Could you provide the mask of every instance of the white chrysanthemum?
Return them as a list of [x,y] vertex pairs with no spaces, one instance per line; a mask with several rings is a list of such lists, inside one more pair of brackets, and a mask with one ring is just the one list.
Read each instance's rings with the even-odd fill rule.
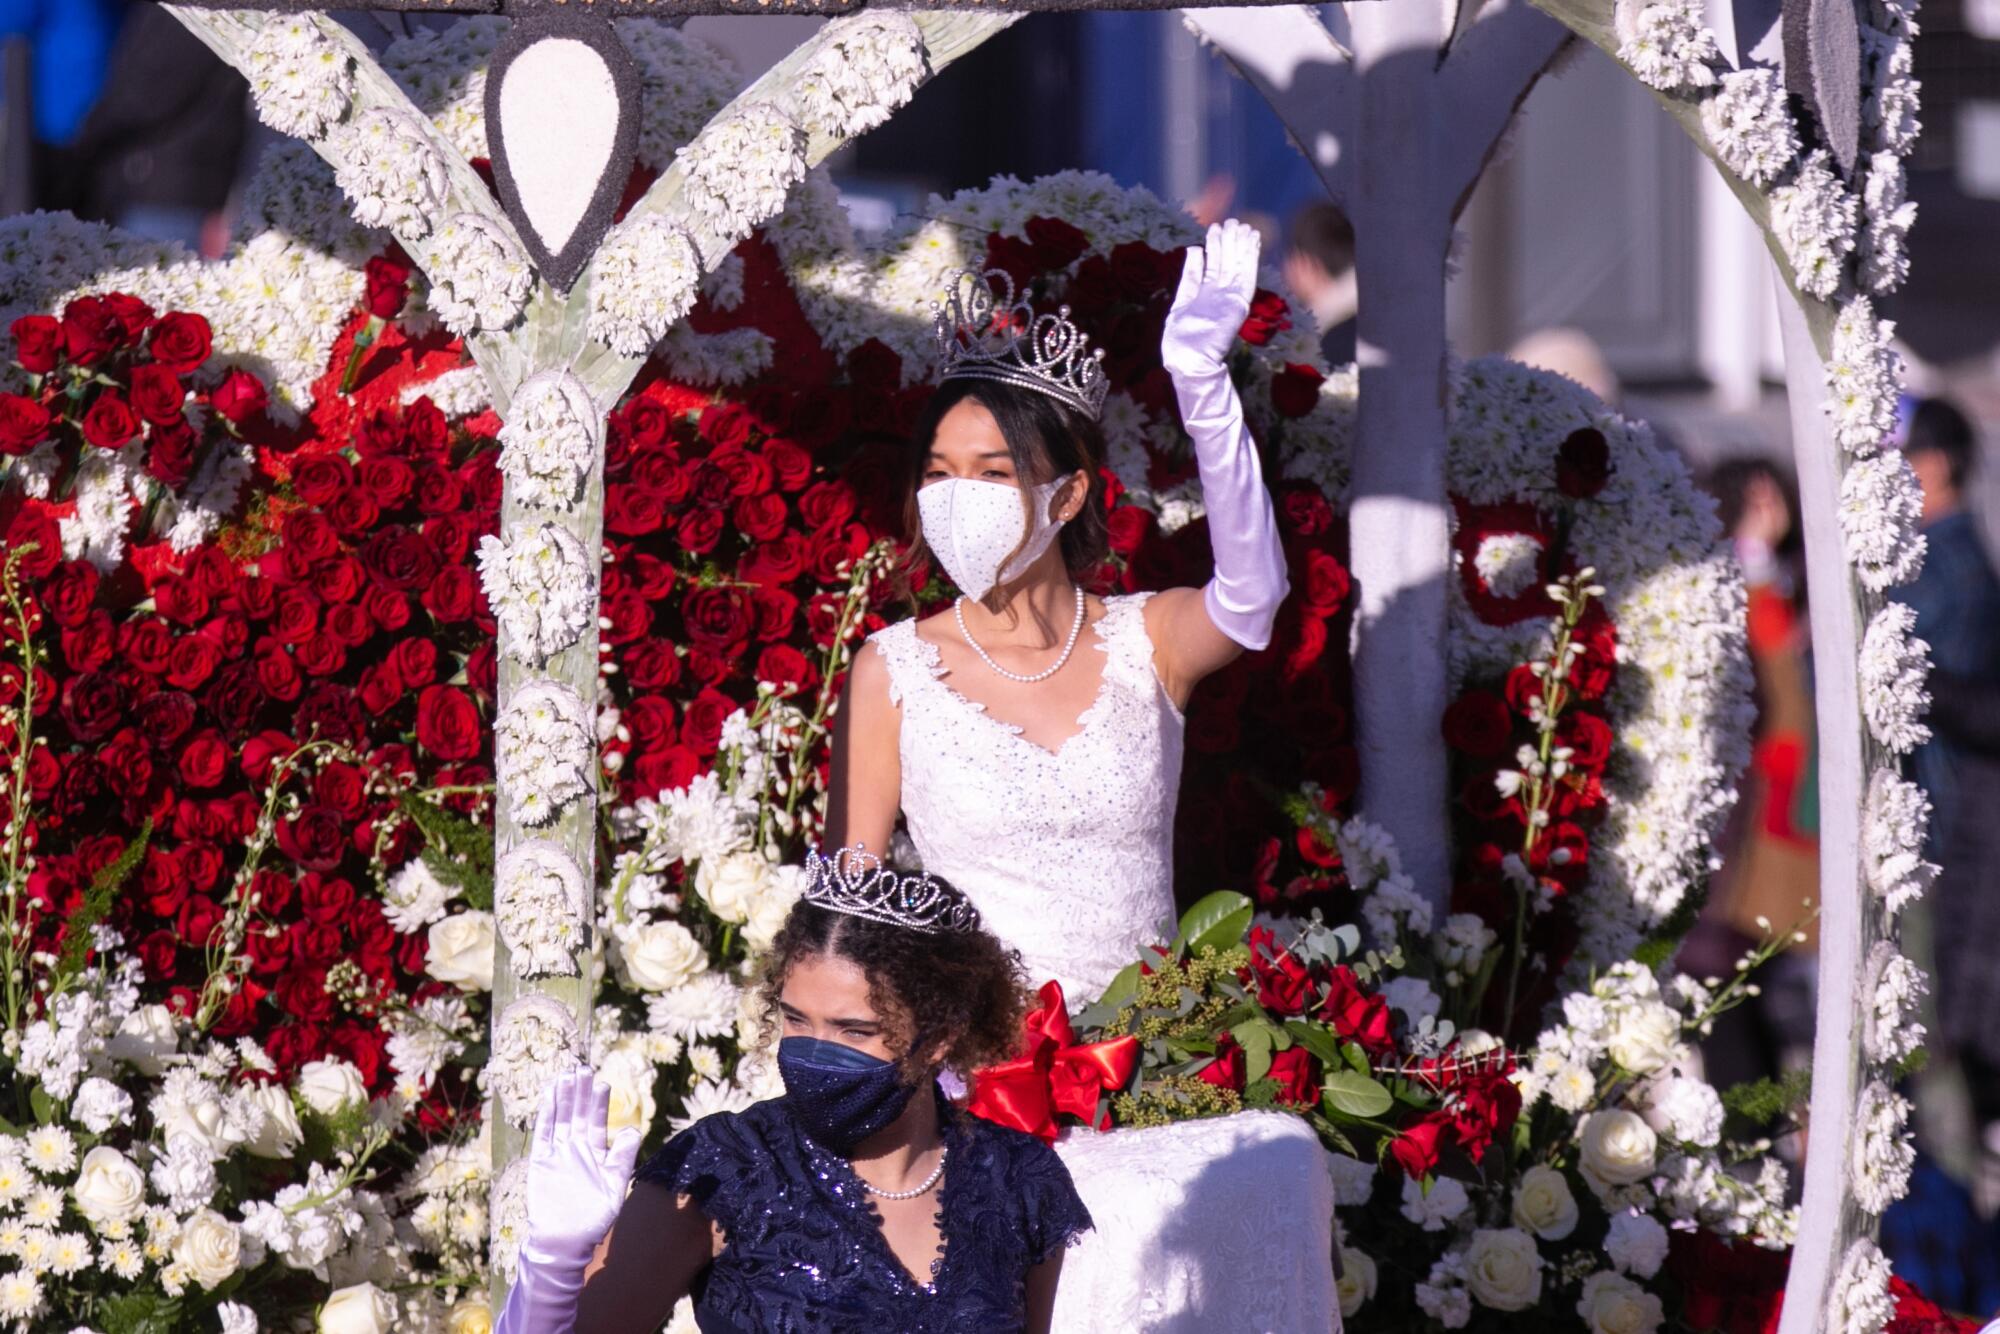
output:
[[1871,953],[1863,995],[1869,1005],[1864,1017],[1864,1051],[1870,1061],[1887,1065],[1899,1064],[1922,1045],[1926,1029],[1917,1019],[1928,984],[1923,971],[1890,941],[1878,941]]
[[1862,112],[1874,145],[1904,156],[1911,150],[1922,127],[1918,119],[1920,84],[1912,75],[1913,55],[1909,40],[1893,38],[1864,29],[1864,45],[1867,49],[1871,80]]
[[1755,67],[1725,73],[1715,94],[1700,103],[1702,125],[1723,163],[1752,185],[1769,186],[1799,153],[1799,138],[1776,70]]
[[1470,1199],[1463,1185],[1451,1178],[1437,1177],[1426,1194],[1420,1182],[1406,1177],[1403,1182],[1401,1214],[1426,1232],[1442,1232],[1469,1208]]
[[680,1115],[670,1118],[671,1127],[677,1132],[710,1115],[722,1112],[740,1113],[757,1101],[747,1090],[732,1084],[706,1081],[699,1081],[683,1097],[683,1110]]
[[1856,1105],[1854,1130],[1850,1137],[1849,1175],[1852,1192],[1857,1204],[1868,1213],[1879,1215],[1907,1193],[1916,1152],[1907,1127],[1911,1103],[1877,1079],[1864,1089]]
[[421,399],[428,399],[448,418],[454,419],[478,415],[493,406],[491,384],[482,368],[474,364],[447,371],[431,379],[408,384],[398,393],[399,402],[407,408]]
[[76,1165],[75,1137],[61,1125],[38,1126],[27,1133],[25,1147],[25,1162],[36,1172],[43,1175],[66,1173]]
[[35,1275],[19,1269],[0,1276],[0,1316],[18,1322],[24,1327],[27,1321],[41,1314],[44,1309],[44,1297],[39,1278]]
[[603,443],[604,422],[586,386],[568,371],[551,370],[529,377],[515,394],[499,436],[501,447],[499,465],[515,500],[527,505],[566,510],[572,507]]
[[489,1209],[489,1257],[494,1269],[511,1282],[517,1267],[520,1248],[527,1235],[526,1183],[528,1159],[524,1156],[517,1159],[502,1172],[493,1186]]
[[213,445],[182,492],[163,496],[154,521],[155,532],[163,529],[171,549],[178,553],[189,553],[211,538],[235,510],[242,487],[253,471],[255,455],[253,447],[244,441],[224,440]]
[[1926,538],[1917,530],[1922,511],[1922,491],[1908,462],[1901,453],[1885,453],[1855,460],[1842,476],[1838,512],[1844,551],[1863,585],[1878,592],[1916,578],[1926,551]]
[[439,227],[431,245],[429,306],[455,334],[466,335],[506,328],[519,315],[533,288],[535,273],[519,246],[498,222],[471,212],[452,215]]
[[732,386],[746,383],[771,368],[775,357],[775,340],[756,328],[738,328],[711,334],[700,334],[684,323],[671,327],[660,341],[658,352],[676,382],[700,386]]
[[733,1036],[741,997],[740,988],[720,973],[706,972],[678,987],[651,997],[647,1005],[648,1024],[651,1029],[685,1041]]
[[260,118],[277,131],[311,140],[322,136],[347,113],[354,91],[353,62],[347,53],[321,30],[317,17],[304,15],[287,18],[267,17],[262,31],[245,53],[244,72],[250,84]]
[[1891,602],[1876,613],[1864,633],[1858,660],[1862,710],[1874,739],[1897,754],[1906,753],[1930,740],[1931,729],[1920,720],[1931,700],[1925,684],[1929,669],[1928,644],[1912,636],[1916,614],[1904,604]]
[[495,912],[500,934],[510,950],[510,963],[517,975],[556,974],[571,975],[577,972],[575,953],[581,941],[587,893],[583,872],[565,849],[544,839],[518,845],[499,860],[495,876]]
[[1928,889],[1939,868],[1924,857],[1931,810],[1930,800],[1919,786],[1900,777],[1892,769],[1884,768],[1872,774],[1863,814],[1862,845],[1867,883],[1891,917]]
[[457,894],[457,887],[443,882],[420,856],[404,864],[388,880],[384,888],[382,902],[385,917],[397,932],[407,934],[416,932],[443,918],[447,905]]
[[392,1069],[422,1095],[446,1064],[463,1052],[471,1025],[463,996],[446,991],[418,1002],[408,1011],[399,1013],[383,1022],[390,1031],[385,1050]]
[[1796,285],[1805,294],[1825,298],[1833,296],[1840,284],[1844,262],[1856,245],[1858,202],[1836,173],[1831,155],[1824,149],[1816,149],[1806,157],[1793,181],[1771,192],[1771,224],[1791,264]]
[[1619,0],[1615,7],[1615,21],[1620,43],[1617,54],[1643,83],[1662,91],[1708,88],[1716,82],[1716,70],[1724,61],[1713,34],[1706,28],[1703,7],[1695,0]]
[[353,204],[353,216],[366,226],[390,228],[403,236],[420,239],[429,234],[435,217],[443,211],[450,193],[447,162],[433,141],[430,127],[400,108],[379,107],[362,114],[340,137],[336,180]]
[[552,1080],[583,1061],[580,1037],[575,1018],[568,1007],[552,996],[531,992],[518,997],[502,1013],[494,1027],[492,1056],[485,1070],[489,1088],[499,1100],[504,1117],[517,1128],[526,1129],[532,1125],[540,1095]]
[[1835,442],[1848,452],[1864,456],[1880,450],[1895,424],[1896,405],[1902,378],[1902,359],[1893,346],[1894,322],[1876,319],[1871,301],[1865,297],[1855,297],[1843,306],[1834,326],[1825,373],[1828,393],[1824,408],[1832,419]]
[[1889,1290],[1891,1264],[1873,1240],[1863,1237],[1852,1242],[1833,1285],[1829,1334],[1878,1334],[1894,1315],[1895,1301]]
[[684,174],[684,199],[693,216],[728,249],[783,208],[790,190],[805,176],[805,134],[787,111],[771,103],[757,101],[712,124],[677,155]]
[[597,614],[597,589],[593,563],[578,539],[558,523],[541,523],[516,534],[511,541],[489,534],[482,538],[478,550],[481,581],[499,628],[501,650],[515,659],[536,666],[579,640]]
[[1514,598],[1536,583],[1543,546],[1539,539],[1527,533],[1501,533],[1486,537],[1480,543],[1474,555],[1474,566],[1482,582],[1497,598]]
[[1916,219],[1917,205],[1907,198],[1906,173],[1901,159],[1893,151],[1883,150],[1872,155],[1862,184],[1862,202],[1865,224],[1860,239],[1860,281],[1870,292],[1885,293],[1899,288],[1909,273],[1908,234]]
[[869,12],[834,20],[817,36],[818,48],[793,83],[794,96],[810,127],[843,140],[874,128],[907,102],[928,71],[921,31],[908,15],[895,11]]
[[659,171],[672,164],[674,153],[726,106],[741,82],[725,56],[710,44],[649,17],[618,21],[617,32],[639,67],[643,108],[637,148],[638,159]]
[[592,268],[588,336],[626,357],[644,357],[691,308],[699,292],[700,260],[689,234],[665,219],[648,213],[628,220],[609,234]]
[[516,821],[529,825],[545,824],[570,802],[589,793],[593,789],[595,754],[590,712],[573,690],[556,681],[538,681],[515,692],[495,723],[496,763],[500,791]]

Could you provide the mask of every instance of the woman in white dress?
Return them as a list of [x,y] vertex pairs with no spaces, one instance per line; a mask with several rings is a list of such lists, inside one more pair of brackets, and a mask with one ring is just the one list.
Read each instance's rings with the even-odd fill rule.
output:
[[[999,937],[1020,951],[1033,981],[1056,979],[1073,1005],[1093,999],[1148,944],[1171,936],[1173,836],[1186,702],[1199,681],[1247,649],[1263,649],[1288,585],[1272,507],[1226,362],[1256,288],[1257,234],[1234,221],[1210,229],[1205,248],[1191,248],[1161,349],[1197,457],[1217,568],[1206,588],[1096,599],[1080,583],[1105,557],[1098,415],[1107,387],[1096,356],[1065,317],[1016,306],[1005,274],[965,275],[939,319],[944,381],[915,438],[910,465],[916,561],[935,560],[964,594],[951,613],[878,632],[852,669],[836,738],[826,846],[887,850],[900,814],[927,870],[959,885]],[[1054,1331],[1323,1331],[1339,1327],[1332,1269],[1332,1187],[1323,1150],[1304,1121],[1281,1113],[1250,1112],[1159,1128],[1068,1132],[1057,1146],[1098,1227],[1070,1256],[1058,1296]]]

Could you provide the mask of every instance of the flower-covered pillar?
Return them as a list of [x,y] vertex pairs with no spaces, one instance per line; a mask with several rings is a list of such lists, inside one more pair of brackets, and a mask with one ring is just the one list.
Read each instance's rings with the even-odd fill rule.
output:
[[[702,278],[782,206],[804,173],[849,138],[885,120],[931,74],[1015,20],[1017,14],[864,14],[831,22],[727,105],[614,227],[611,216],[629,164],[629,81],[610,19],[575,12],[520,33],[489,75],[488,110],[505,207],[348,30],[302,5],[279,17],[246,3],[170,6],[180,20],[248,78],[264,121],[305,140],[333,165],[360,221],[390,229],[430,280],[430,302],[485,372],[501,420],[502,530],[481,544],[481,575],[499,630],[494,993],[488,1084],[498,1113],[492,1132],[497,1207],[515,1189],[539,1091],[556,1071],[588,1056],[599,829],[599,616],[605,419],[659,342],[695,303]],[[505,1298],[506,1266],[495,1264],[495,1307]]]
[[[1907,463],[1889,442],[1901,369],[1871,299],[1901,284],[1914,206],[1905,201],[1903,164],[1918,131],[1910,55],[1914,3],[1870,1],[1859,25],[1851,0],[1785,6],[1785,70],[1755,64],[1747,57],[1762,31],[1736,33],[1742,63],[1732,64],[1690,0],[1535,0],[1536,4],[1628,67],[1711,160],[1764,233],[1779,284],[1791,423],[1812,598],[1820,799],[1819,992],[1804,1199],[1784,1303],[1782,1334],[1874,1334],[1892,1314],[1887,1263],[1873,1239],[1882,1211],[1905,1192],[1913,1159],[1906,1102],[1892,1087],[1923,1033],[1913,1018],[1923,978],[1895,945],[1897,912],[1926,888],[1935,870],[1923,860],[1928,800],[1899,774],[1899,759],[1924,741],[1926,646],[1911,637],[1912,616],[1890,594],[1921,566],[1920,494]],[[1795,121],[1787,96],[1800,98],[1813,116]]]
[[1186,21],[1265,95],[1346,212],[1356,233],[1360,393],[1349,524],[1350,564],[1359,593],[1353,650],[1355,718],[1361,765],[1360,807],[1393,834],[1411,877],[1441,915],[1451,888],[1448,759],[1436,725],[1449,701],[1445,644],[1451,525],[1445,485],[1446,389],[1445,281],[1453,224],[1521,100],[1568,38],[1562,27],[1521,3],[1460,6],[1368,2],[1348,7],[1350,38],[1343,48],[1311,9],[1185,10]]

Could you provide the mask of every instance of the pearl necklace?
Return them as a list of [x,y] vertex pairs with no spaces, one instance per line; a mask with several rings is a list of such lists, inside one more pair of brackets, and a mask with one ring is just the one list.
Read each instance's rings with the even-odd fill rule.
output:
[[855,1172],[855,1176],[864,1190],[880,1198],[891,1200],[909,1200],[923,1195],[936,1186],[943,1173],[948,1152],[948,1145],[941,1145],[938,1162],[927,1178],[915,1188],[902,1191],[889,1191],[876,1187]]
[[962,595],[954,605],[954,613],[962,636],[982,661],[994,672],[1013,681],[1032,684],[1049,678],[1061,669],[1072,656],[1084,624],[1086,609],[1085,593],[1080,585],[1075,587],[1075,615],[1062,651],[1054,663],[1044,670],[1033,674],[1021,674],[1002,667],[974,638],[967,625],[963,612],[965,599]]

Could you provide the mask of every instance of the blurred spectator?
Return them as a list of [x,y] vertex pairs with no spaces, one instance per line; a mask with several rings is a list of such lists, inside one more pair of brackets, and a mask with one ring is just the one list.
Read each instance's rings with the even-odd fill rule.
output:
[[[80,216],[108,221],[137,234],[215,252],[227,229],[215,224],[235,184],[248,126],[247,85],[169,13],[149,3],[133,7],[114,49],[104,91],[63,158],[65,170],[57,185],[56,200]],[[203,246],[205,230],[214,244]]]
[[1567,327],[1555,327],[1535,331],[1518,340],[1508,352],[1510,358],[1521,363],[1560,374],[1583,386],[1609,406],[1618,406],[1622,392],[1621,384],[1595,340],[1583,330]]
[[1355,239],[1353,229],[1344,213],[1331,203],[1310,203],[1292,217],[1282,276],[1290,290],[1308,308],[1321,335],[1321,353],[1328,366],[1339,366],[1355,360],[1355,317],[1358,306],[1355,272]]
[[[108,59],[126,6],[124,0],[0,0],[0,40],[19,40],[27,43],[32,134],[34,205],[44,207],[62,207],[45,194],[52,174],[58,170],[57,155],[72,141],[105,82]],[[7,90],[9,106],[21,105],[17,90]],[[9,133],[10,146],[22,143],[24,137]]]
[[[1814,723],[1807,653],[1810,638],[1802,612],[1798,558],[1802,548],[1796,492],[1787,474],[1763,459],[1731,459],[1717,466],[1706,481],[1744,572],[1748,593],[1748,631],[1757,709],[1751,764],[1741,783],[1739,801],[1720,843],[1724,863],[1712,880],[1704,912],[1683,944],[1679,967],[1697,977],[1730,975],[1742,954],[1766,936],[1799,926],[1818,890],[1816,779],[1812,768]],[[1807,938],[1776,956],[1760,978],[1761,995],[1721,1018],[1702,1048],[1708,1077],[1719,1087],[1775,1076],[1809,1061],[1814,1030],[1816,933],[1809,922],[1801,927]]]

